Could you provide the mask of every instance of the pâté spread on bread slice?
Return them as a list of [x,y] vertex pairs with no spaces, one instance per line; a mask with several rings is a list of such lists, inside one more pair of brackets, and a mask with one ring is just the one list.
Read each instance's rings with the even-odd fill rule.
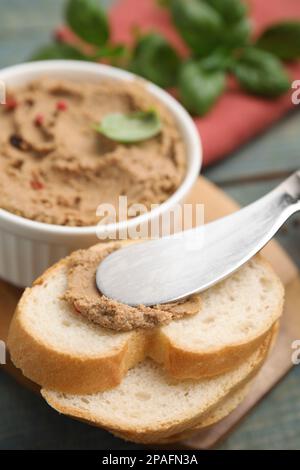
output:
[[111,243],[106,249],[100,250],[78,250],[69,257],[67,263],[67,282],[68,286],[63,297],[78,312],[91,321],[104,327],[117,331],[130,331],[138,328],[145,329],[151,328],[170,323],[173,320],[198,313],[201,308],[201,300],[200,295],[194,295],[185,300],[162,305],[156,305],[149,307],[141,305],[137,308],[122,304],[101,294],[98,289],[95,282],[96,269],[103,259],[117,249],[121,248],[122,243]]
[[[106,300],[90,286],[92,291],[93,315],[89,315],[85,303],[80,302],[69,293],[74,279],[72,275],[75,254],[49,269],[31,288],[26,290],[19,304],[10,329],[8,344],[13,362],[24,374],[44,388],[66,393],[88,394],[115,387],[123,381],[128,371],[146,358],[151,358],[174,379],[202,379],[223,374],[243,363],[264,341],[281,314],[284,294],[281,283],[269,265],[258,256],[253,259],[228,279],[202,293],[195,301],[169,306],[164,311],[164,324],[160,325],[157,319],[161,306],[154,307],[150,313],[142,307],[128,314],[133,329],[126,331],[118,331],[121,324],[129,325],[121,319],[126,315],[126,307]],[[99,259],[108,251],[115,249],[115,242],[99,244],[89,249],[84,256]],[[156,318],[153,326],[143,320],[149,315],[152,320]],[[99,326],[106,321],[110,328]],[[135,317],[139,320],[136,326],[132,323]],[[89,282],[94,283],[92,275]],[[114,320],[117,328],[113,330]]]

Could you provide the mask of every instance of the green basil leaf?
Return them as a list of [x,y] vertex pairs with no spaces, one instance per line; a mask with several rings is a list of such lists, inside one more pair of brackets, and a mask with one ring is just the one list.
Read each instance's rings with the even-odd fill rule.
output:
[[34,61],[43,60],[61,59],[82,60],[90,60],[90,58],[82,53],[77,49],[67,44],[61,43],[50,44],[45,46],[41,48],[35,53],[31,56],[30,60]]
[[300,21],[286,21],[271,26],[258,38],[256,46],[272,53],[283,60],[294,60],[300,58]]
[[200,61],[189,61],[182,65],[181,71],[179,77],[179,88],[182,101],[186,108],[193,114],[204,115],[210,110],[217,100],[222,94],[225,89],[226,83],[226,76],[224,72],[219,70],[213,71],[207,71],[203,69]]
[[122,143],[133,143],[143,141],[151,138],[157,135],[161,132],[162,124],[158,115],[155,111],[151,110],[147,112],[137,112],[129,114],[114,113],[105,116],[99,125],[94,126],[96,130],[110,139]]
[[229,25],[224,28],[224,31],[222,41],[223,44],[232,49],[242,47],[250,43],[252,28],[252,22],[247,18],[241,20],[235,24]]
[[216,10],[223,20],[223,30],[222,37],[220,40],[220,44],[222,44],[233,49],[241,47],[249,43],[252,29],[252,22],[248,19],[247,14],[248,9],[245,2],[240,0],[204,0],[207,4]]
[[100,4],[99,0],[68,0],[66,8],[66,20],[68,24],[75,33],[87,43],[97,46],[101,46],[105,44],[109,37],[109,26],[106,14]]
[[246,17],[248,9],[246,3],[240,0],[203,0],[212,7],[221,15],[225,22],[230,24],[238,22]]
[[234,59],[232,56],[232,50],[225,47],[220,47],[222,48],[217,49],[210,55],[200,60],[199,64],[200,63],[203,70],[208,72],[213,71],[230,70],[232,66]]
[[253,48],[249,48],[244,50],[242,55],[233,66],[233,72],[242,87],[248,92],[270,98],[277,97],[290,89],[290,80],[282,64],[277,57],[268,52]]
[[201,0],[171,0],[171,11],[174,23],[176,27],[186,43],[197,56],[205,56],[209,54],[220,44],[220,40],[223,28],[223,22],[221,17],[216,10],[206,3]]
[[160,86],[165,88],[174,86],[176,84],[179,67],[181,61],[175,49],[168,43],[164,37],[156,33],[151,33],[139,39],[134,49],[131,62],[129,67],[131,71],[155,83]]

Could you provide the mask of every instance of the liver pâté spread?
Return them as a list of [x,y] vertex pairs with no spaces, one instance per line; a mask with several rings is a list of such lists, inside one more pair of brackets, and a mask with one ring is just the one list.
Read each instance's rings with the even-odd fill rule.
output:
[[[81,226],[97,224],[96,207],[102,203],[111,203],[117,207],[119,194],[128,196],[128,204],[141,203],[150,208],[151,203],[162,203],[178,188],[185,174],[185,151],[181,136],[169,112],[147,92],[139,82],[129,84],[111,81],[92,83],[42,78],[18,89],[9,91],[6,105],[0,105],[0,207],[29,219],[58,225]],[[155,109],[162,122],[162,129],[159,135],[144,141],[132,144],[122,144],[109,139],[95,130],[94,125],[99,123],[105,115],[112,113],[127,113]]]
[[117,249],[119,249],[121,245],[117,243],[110,243],[107,247],[96,250],[95,248],[86,250],[80,250],[73,253],[67,260],[68,276],[68,282],[66,291],[63,297],[75,310],[78,314],[82,315],[92,322],[107,328],[119,331],[127,331],[139,328],[151,328],[168,323],[173,320],[186,316],[198,313],[201,308],[201,299],[198,294],[191,296],[183,301],[149,307],[141,305],[137,307],[131,307],[106,297],[99,292],[96,286],[96,270],[99,264],[104,258]]

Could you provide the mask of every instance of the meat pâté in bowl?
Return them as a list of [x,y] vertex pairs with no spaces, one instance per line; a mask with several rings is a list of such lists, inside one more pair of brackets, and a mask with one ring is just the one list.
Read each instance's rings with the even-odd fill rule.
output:
[[[171,210],[174,205],[183,201],[191,189],[199,173],[202,153],[200,140],[192,120],[179,103],[158,87],[127,72],[104,65],[63,60],[30,63],[3,69],[0,73],[0,82],[5,83],[7,94],[6,104],[1,105],[0,152],[0,256],[3,260],[0,270],[1,277],[20,286],[27,286],[48,266],[75,249],[88,247],[97,241],[96,226],[99,221],[96,211],[100,203],[117,205],[120,194],[127,197],[128,205],[137,203],[145,205],[150,211],[125,221],[125,227],[145,224]],[[129,116],[154,120],[145,135],[134,137],[122,134],[124,119]],[[122,121],[110,122],[111,116],[117,116]],[[155,209],[150,210],[152,204],[158,205]]]

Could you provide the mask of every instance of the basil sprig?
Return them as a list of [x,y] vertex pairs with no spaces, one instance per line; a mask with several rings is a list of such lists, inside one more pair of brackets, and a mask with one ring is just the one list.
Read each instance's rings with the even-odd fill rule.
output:
[[177,87],[182,102],[190,112],[203,115],[209,111],[226,89],[226,75],[233,73],[241,87],[244,91],[263,97],[274,98],[286,92],[290,85],[289,78],[281,61],[300,59],[300,21],[288,20],[269,26],[256,41],[252,39],[253,33],[246,0],[156,0],[157,4],[169,11],[171,20],[189,50],[188,57],[181,57],[172,45],[163,35],[152,31],[136,35],[131,48],[121,44],[112,44],[111,39],[109,20],[100,0],[66,0],[65,22],[77,36],[90,46],[88,54],[79,47],[61,43],[51,44],[39,50],[32,58],[41,60],[59,58],[96,61],[101,60],[130,70],[164,88]]
[[146,112],[139,111],[130,114],[114,113],[106,115],[99,124],[94,126],[95,130],[112,140],[118,142],[128,144],[140,142],[154,137],[160,133],[162,128],[162,124],[159,116],[154,110],[150,110]]

